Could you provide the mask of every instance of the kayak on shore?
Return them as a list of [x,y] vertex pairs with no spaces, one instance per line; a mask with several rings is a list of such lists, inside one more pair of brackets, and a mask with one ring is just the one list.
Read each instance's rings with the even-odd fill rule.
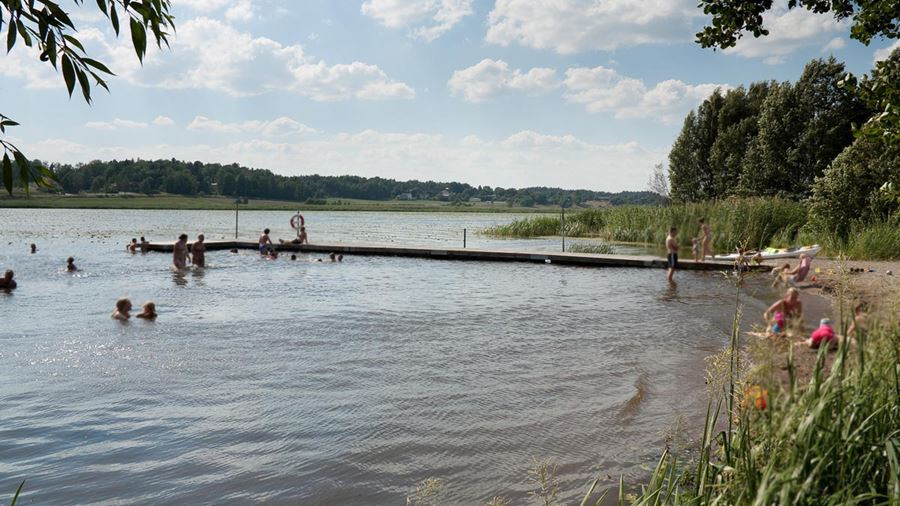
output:
[[[744,252],[743,256],[747,258],[755,257],[759,257],[763,260],[789,258],[799,257],[802,253],[813,258],[822,248],[819,244],[808,246],[801,246],[789,248],[769,248],[759,251]],[[716,255],[712,258],[716,260],[737,260],[739,253],[733,253],[726,255]]]

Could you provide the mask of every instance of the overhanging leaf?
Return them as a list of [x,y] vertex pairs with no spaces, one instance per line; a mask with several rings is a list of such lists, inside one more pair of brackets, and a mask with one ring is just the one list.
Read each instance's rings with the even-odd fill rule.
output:
[[74,90],[75,82],[76,79],[74,67],[68,55],[64,53],[62,57],[62,67],[64,79],[70,98]]

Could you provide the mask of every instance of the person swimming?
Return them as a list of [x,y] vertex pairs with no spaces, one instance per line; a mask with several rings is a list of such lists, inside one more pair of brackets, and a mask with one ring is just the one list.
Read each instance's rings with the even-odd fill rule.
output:
[[127,244],[126,249],[128,252],[132,253],[136,253],[136,252],[138,248],[138,243],[136,238],[132,238],[130,243]]
[[66,261],[67,262],[66,271],[69,272],[73,272],[78,270],[74,263],[74,258],[72,257],[68,257]]
[[30,252],[31,254],[35,254],[37,250],[36,244],[35,243],[31,243],[30,246]]
[[336,262],[336,255],[334,252],[330,252],[332,253],[329,253],[329,260],[332,262]]
[[149,241],[146,240],[144,236],[141,236],[139,245],[141,253],[146,253],[149,249],[149,245],[150,245]]
[[338,262],[342,262],[344,257],[342,256],[344,255],[340,254],[337,256],[337,260]]
[[297,259],[297,258],[296,254],[292,254],[290,258],[292,261],[296,261]]
[[127,298],[121,298],[117,300],[115,309],[110,318],[121,321],[126,321],[130,319],[130,310],[132,309],[132,305],[131,301]]
[[155,303],[151,301],[148,301],[143,304],[142,308],[142,312],[136,315],[134,317],[149,320],[155,320],[158,315],[157,315]]
[[4,276],[0,280],[0,289],[10,290],[17,288],[17,283],[14,279],[14,271],[10,270],[6,270]]

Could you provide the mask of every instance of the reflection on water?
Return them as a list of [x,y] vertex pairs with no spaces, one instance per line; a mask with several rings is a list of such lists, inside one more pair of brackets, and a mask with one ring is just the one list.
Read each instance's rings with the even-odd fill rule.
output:
[[[213,503],[237,501],[303,504],[400,504],[417,482],[432,475],[445,479],[452,504],[479,504],[500,493],[521,504],[527,498],[526,471],[533,455],[560,463],[563,497],[571,503],[597,473],[638,477],[657,457],[664,433],[680,413],[696,423],[703,412],[703,359],[726,341],[731,319],[721,300],[732,300],[733,289],[716,275],[680,271],[678,287],[666,287],[664,270],[590,269],[542,264],[512,264],[346,256],[343,263],[318,262],[324,255],[303,254],[271,261],[249,253],[208,252],[209,268],[172,272],[170,254],[129,255],[122,246],[131,237],[152,229],[154,239],[203,228],[208,238],[227,234],[231,222],[221,213],[188,212],[0,211],[3,229],[0,268],[15,267],[21,288],[0,298],[0,490],[12,491],[23,477],[33,503]],[[448,242],[453,230],[512,217],[308,213],[307,218],[313,236],[361,242],[398,233]],[[156,301],[159,319],[119,325],[109,318],[118,297]],[[286,221],[290,213],[242,213],[240,223],[255,227]],[[59,271],[70,254],[82,270],[75,276]],[[29,256],[22,242],[38,241],[39,253]]]

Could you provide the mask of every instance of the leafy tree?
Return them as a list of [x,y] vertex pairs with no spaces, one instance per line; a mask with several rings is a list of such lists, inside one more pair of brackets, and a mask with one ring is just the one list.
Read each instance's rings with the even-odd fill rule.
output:
[[815,230],[831,233],[847,239],[855,220],[866,222],[881,221],[900,212],[900,201],[893,199],[880,189],[884,187],[900,187],[900,146],[881,142],[877,139],[861,137],[839,155],[826,173],[815,181],[809,204],[810,227]]
[[[801,8],[820,14],[832,14],[837,21],[852,18],[851,37],[867,45],[874,37],[893,38],[900,36],[900,11],[895,0],[787,0],[788,9]],[[704,48],[710,47],[723,49],[735,46],[738,40],[747,32],[756,37],[767,36],[770,32],[764,27],[763,15],[773,7],[773,0],[700,0],[699,6],[703,8],[704,13],[711,16],[710,24],[697,34],[697,41]]]
[[662,163],[660,163],[655,165],[647,183],[647,189],[661,198],[664,203],[668,203],[670,199],[669,179],[665,169]]
[[895,49],[887,59],[877,62],[870,76],[864,76],[860,82],[852,74],[847,76],[844,83],[847,88],[859,96],[874,113],[861,127],[857,133],[862,136],[900,145],[900,49]]
[[[77,37],[77,30],[68,13],[54,0],[0,0],[0,34],[6,26],[6,48],[8,54],[18,42],[37,49],[40,60],[60,70],[70,97],[74,91],[77,84],[85,100],[90,104],[92,84],[108,90],[105,78],[114,74],[106,65],[88,56],[82,44]],[[157,46],[168,45],[169,30],[174,31],[174,18],[169,12],[171,0],[97,0],[97,7],[109,21],[118,36],[120,29],[120,17],[128,24],[133,46],[138,59],[142,61],[147,49],[147,32],[153,37]],[[28,193],[30,182],[42,187],[50,186],[54,180],[54,175],[48,168],[31,166],[25,156],[14,144],[0,137],[0,145],[3,149],[2,172],[4,185],[8,193],[13,193],[13,159],[18,169],[18,182]],[[0,135],[6,134],[6,128],[18,125],[14,120],[0,114]],[[77,7],[83,6],[83,0],[72,0]]]

